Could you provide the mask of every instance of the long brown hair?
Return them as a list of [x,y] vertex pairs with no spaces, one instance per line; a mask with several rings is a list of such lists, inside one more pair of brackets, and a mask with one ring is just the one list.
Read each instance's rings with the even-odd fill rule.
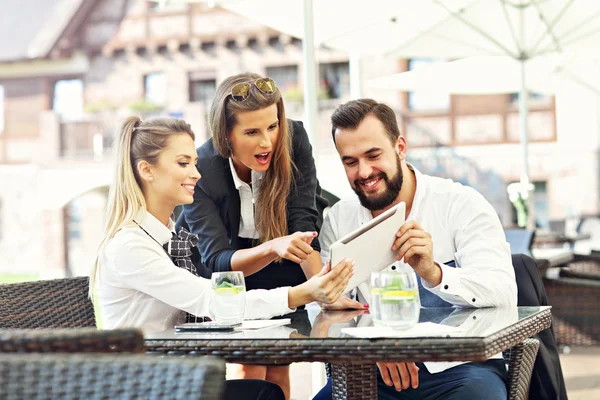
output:
[[159,118],[143,122],[137,117],[130,117],[123,124],[116,145],[116,161],[115,178],[110,187],[106,211],[106,220],[103,239],[99,246],[96,261],[90,274],[90,296],[91,298],[98,277],[104,250],[107,244],[121,228],[130,223],[139,211],[146,208],[146,202],[142,190],[142,186],[137,167],[138,163],[143,160],[151,164],[156,164],[161,151],[166,148],[170,137],[176,134],[188,134],[193,140],[195,136],[189,124],[183,120],[172,118]]
[[232,150],[230,144],[230,136],[237,121],[235,113],[239,111],[252,111],[262,109],[277,103],[277,110],[279,122],[279,136],[273,152],[272,164],[267,170],[261,182],[256,208],[255,223],[261,242],[265,242],[288,234],[287,213],[287,200],[293,181],[293,173],[295,169],[291,154],[291,125],[287,122],[283,100],[278,88],[271,94],[262,93],[254,84],[250,86],[248,97],[243,101],[239,102],[231,99],[231,90],[235,85],[246,82],[253,82],[263,77],[254,73],[243,73],[226,78],[218,87],[210,111],[209,118],[214,146],[221,156],[228,158],[232,156]]

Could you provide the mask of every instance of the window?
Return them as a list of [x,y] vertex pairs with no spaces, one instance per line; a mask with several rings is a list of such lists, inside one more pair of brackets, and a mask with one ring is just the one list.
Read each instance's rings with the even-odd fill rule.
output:
[[[533,197],[533,204],[535,223],[536,227],[545,229],[549,229],[549,203],[547,187],[547,181],[538,181],[536,182],[532,182],[534,186]],[[514,205],[512,208],[512,222],[517,226],[517,213]],[[513,182],[508,185],[518,184],[518,182]]]
[[350,89],[349,84],[349,63],[345,62],[341,62],[337,63],[328,63],[320,64],[319,69],[320,87],[325,90],[327,98],[333,99],[337,99],[348,94]]
[[[421,111],[444,110],[448,110],[450,103],[450,97],[448,93],[438,92],[434,90],[421,90],[408,93],[408,105],[411,110]],[[408,65],[408,69],[412,70],[438,62],[442,62],[445,60],[427,59],[410,59]]]
[[4,88],[1,84],[0,87],[0,133],[1,135],[4,131],[4,125],[5,127],[4,117],[5,113],[4,108]]
[[156,0],[147,1],[148,8],[154,12],[163,12],[184,11],[188,5],[183,1],[178,1]]
[[164,106],[166,102],[166,78],[162,72],[156,72],[144,76],[144,80],[145,96],[144,96],[146,101],[158,106]]
[[[548,104],[551,100],[552,96],[543,93],[535,92],[530,92],[528,98],[529,102],[544,103],[548,102]],[[510,97],[509,100],[511,104],[513,104],[517,105],[519,101],[519,93],[510,93]]]
[[534,186],[533,202],[534,210],[534,215],[537,226],[548,229],[549,227],[549,203],[547,189],[547,183],[544,181],[540,181],[538,182],[533,182]]
[[189,82],[189,102],[202,102],[208,105],[212,100],[216,91],[216,80],[213,78],[208,78],[204,77],[200,74],[190,73]]
[[60,80],[54,83],[53,105],[52,109],[63,118],[68,119],[75,119],[80,118],[83,113],[84,98],[83,91],[83,81],[80,79],[71,79],[67,80]]
[[68,219],[68,233],[69,239],[81,239],[81,216],[82,212],[80,203],[78,199],[74,199],[67,205]]
[[292,88],[296,88],[298,85],[298,69],[297,65],[290,65],[288,66],[266,67],[266,73],[267,77],[273,79],[280,90],[284,92],[288,89]]

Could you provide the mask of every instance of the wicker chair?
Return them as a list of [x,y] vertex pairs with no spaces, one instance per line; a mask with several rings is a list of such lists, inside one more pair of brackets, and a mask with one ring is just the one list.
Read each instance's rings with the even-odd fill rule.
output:
[[84,399],[88,400],[113,399],[144,399],[176,400],[191,399],[216,400],[220,398],[223,388],[224,362],[216,358],[208,357],[190,359],[178,358],[158,358],[141,355],[96,355],[92,358],[88,355],[72,354],[11,354],[0,357],[0,398],[6,400],[28,399],[39,400]]
[[537,355],[539,347],[539,342],[537,339],[529,338],[522,343],[512,348],[503,354],[508,363],[508,400],[525,400],[529,398],[529,389],[534,365]]
[[593,253],[589,255],[583,255],[575,254],[573,262],[568,263],[566,267],[560,269],[560,276],[562,277],[583,279],[600,280],[600,255]]
[[88,296],[88,277],[83,277],[10,284],[0,284],[0,328],[24,329],[47,328],[73,328],[96,327],[93,305]]
[[600,346],[600,310],[598,306],[598,299],[600,295],[600,279],[581,279],[562,276],[557,279],[544,279],[544,284],[549,304],[552,305],[553,324],[557,345],[562,346]]
[[0,330],[0,353],[82,353],[86,352],[101,353],[129,352],[134,353],[141,353],[144,349],[143,334],[138,330],[133,329],[111,330],[100,331],[92,328],[82,329],[16,330]]

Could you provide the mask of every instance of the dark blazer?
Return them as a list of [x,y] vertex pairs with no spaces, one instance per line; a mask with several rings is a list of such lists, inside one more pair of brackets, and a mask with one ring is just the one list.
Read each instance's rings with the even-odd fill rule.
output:
[[[234,184],[228,159],[221,156],[214,147],[212,140],[209,140],[196,150],[199,158],[197,168],[201,175],[195,191],[193,204],[185,205],[183,212],[178,221],[178,225],[187,225],[189,230],[199,236],[198,248],[200,252],[201,260],[209,271],[229,271],[231,267],[231,258],[234,252],[240,249],[238,238],[240,219],[240,200],[239,193]],[[327,205],[327,201],[319,195],[321,190],[317,179],[311,144],[301,122],[288,120],[288,124],[292,138],[292,158],[298,170],[294,177],[295,183],[290,192],[287,203],[287,217],[289,234],[299,231],[319,231],[322,223],[322,211]],[[312,246],[316,251],[320,251],[319,240],[312,240]]]
[[[567,395],[556,343],[552,326],[534,336],[540,343],[539,351],[535,361],[531,381],[529,399],[556,399],[560,400],[567,399]],[[515,272],[518,291],[518,306],[547,306],[548,302],[542,279],[535,261],[529,256],[521,254],[512,254],[512,261]]]

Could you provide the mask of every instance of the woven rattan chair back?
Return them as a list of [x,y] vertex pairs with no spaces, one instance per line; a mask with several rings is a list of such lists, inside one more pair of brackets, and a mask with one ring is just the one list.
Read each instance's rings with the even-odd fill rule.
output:
[[7,329],[66,328],[96,327],[93,305],[88,296],[88,277],[83,277],[8,284],[0,284],[0,328]]
[[142,353],[144,348],[143,336],[140,330],[131,329],[109,330],[104,331],[91,328],[81,329],[61,329],[11,330],[0,330],[0,353],[80,353],[84,352],[105,353],[121,352]]
[[133,399],[188,400],[195,399],[216,400],[220,398],[224,381],[224,362],[214,357],[190,358],[161,358],[142,355],[105,355],[59,354],[8,354],[0,357],[0,398],[4,400],[52,400],[75,399],[96,400],[105,399],[118,400]]
[[[529,390],[533,368],[539,348],[539,341],[533,338],[529,338],[522,343],[512,348],[508,352],[508,361],[509,365],[508,372],[508,400],[527,400],[529,397]],[[504,354],[506,359],[507,354]]]

